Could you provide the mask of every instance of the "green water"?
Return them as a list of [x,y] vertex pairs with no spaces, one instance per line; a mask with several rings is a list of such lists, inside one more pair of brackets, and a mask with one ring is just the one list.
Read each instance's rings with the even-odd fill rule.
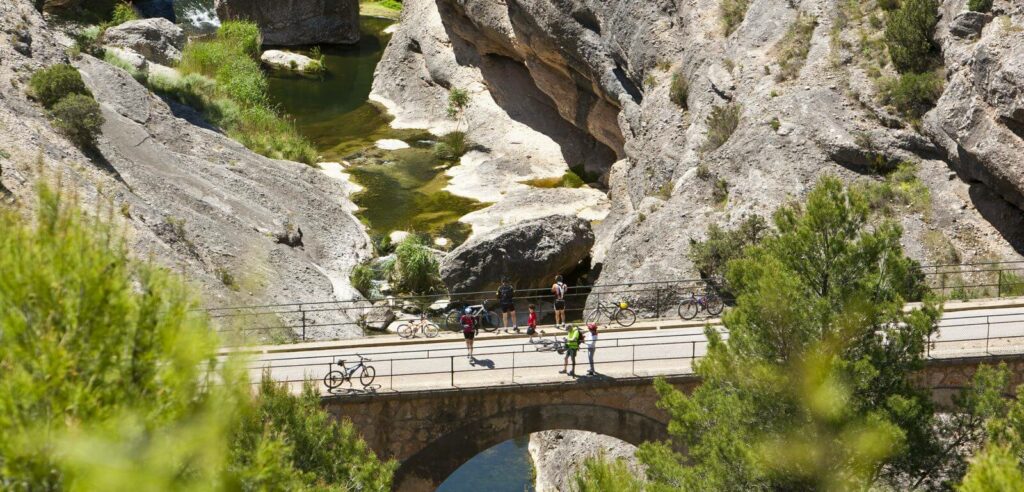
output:
[[[353,165],[348,170],[354,181],[366,189],[352,198],[360,208],[358,214],[374,235],[386,234],[394,230],[416,231],[447,238],[458,244],[468,236],[469,227],[457,222],[458,218],[481,207],[478,202],[455,196],[442,190],[447,183],[442,163],[433,157],[431,134],[418,130],[394,130],[389,127],[387,115],[368,100],[375,68],[391,35],[382,32],[393,22],[386,19],[362,17],[362,39],[356,46],[322,46],[327,74],[321,77],[311,77],[282,72],[271,73],[270,92],[275,102],[294,119],[300,132],[314,143],[326,161],[348,161]],[[398,139],[409,143],[412,148],[385,152],[374,146],[379,139]]]
[[506,441],[482,452],[460,467],[437,488],[437,492],[522,492],[535,490],[531,459],[528,450],[529,436]]

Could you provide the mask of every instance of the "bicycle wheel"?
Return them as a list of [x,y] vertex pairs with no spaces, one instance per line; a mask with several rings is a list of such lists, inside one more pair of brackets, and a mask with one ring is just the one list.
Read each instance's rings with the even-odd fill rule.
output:
[[636,319],[636,314],[632,309],[626,308],[618,311],[615,316],[615,320],[619,325],[624,327],[628,327],[635,323]]
[[437,336],[439,332],[439,328],[436,324],[432,323],[426,323],[423,328],[424,335],[428,338],[432,338]]
[[486,311],[481,314],[479,320],[480,320],[481,328],[488,332],[493,332],[498,329],[499,321],[499,317],[495,312],[491,311]]
[[699,308],[696,302],[692,299],[688,299],[681,302],[678,308],[678,313],[681,319],[687,320],[691,320],[697,315]]
[[460,319],[460,313],[456,310],[452,310],[446,315],[445,320],[445,329],[452,331],[456,331],[461,329]]
[[599,308],[595,308],[587,315],[586,320],[587,323],[598,323],[601,317],[602,312]]
[[345,382],[345,376],[341,371],[332,370],[324,377],[323,381],[326,387],[330,390],[335,389]]
[[414,333],[413,327],[409,324],[402,324],[397,327],[397,332],[400,337],[404,339],[412,337]]
[[716,295],[709,295],[706,299],[706,308],[709,314],[713,316],[717,316],[723,311],[724,307],[724,303],[721,298]]
[[375,370],[373,366],[368,366],[364,365],[360,375],[360,382],[364,388],[372,384],[374,380],[375,376]]

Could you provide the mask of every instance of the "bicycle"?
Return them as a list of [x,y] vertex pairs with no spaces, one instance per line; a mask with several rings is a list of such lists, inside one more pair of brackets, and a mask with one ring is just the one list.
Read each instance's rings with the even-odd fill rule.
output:
[[375,370],[373,366],[366,365],[365,363],[373,360],[357,355],[359,358],[359,363],[350,367],[346,367],[345,360],[341,360],[335,363],[340,366],[340,370],[330,370],[330,366],[334,363],[329,364],[329,371],[324,377],[323,381],[325,385],[329,390],[333,390],[340,386],[346,382],[351,382],[352,377],[358,372],[358,377],[361,384],[365,388],[371,385],[375,377]]
[[[558,340],[553,334],[550,339],[545,338],[545,332],[541,331],[540,330],[539,335],[534,335],[530,336],[529,341],[531,344],[538,345],[535,351],[542,352],[556,352],[559,354],[564,354],[566,348],[566,344],[565,340]],[[535,341],[534,336],[538,339]]]
[[690,298],[682,300],[678,308],[679,317],[685,320],[692,320],[701,310],[705,310],[710,316],[717,316],[724,310],[724,302],[717,294],[710,292],[698,296],[692,291]]
[[[468,306],[471,315],[474,319],[474,326],[476,330],[482,329],[487,332],[493,332],[498,329],[499,321],[499,317],[495,312],[487,310],[485,306],[481,304]],[[465,310],[453,309],[448,312],[445,318],[445,324],[447,330],[458,331],[462,329],[460,319]]]
[[415,320],[409,323],[400,324],[397,328],[397,332],[400,337],[404,339],[410,338],[414,338],[417,332],[422,332],[426,338],[433,338],[437,336],[439,332],[439,327],[428,320],[425,314],[422,314],[419,320]]
[[636,315],[634,311],[630,309],[626,301],[620,301],[616,303],[607,303],[599,301],[597,305],[588,315],[586,321],[588,323],[598,323],[602,316],[607,316],[610,321],[614,321],[623,327],[628,327],[635,323],[636,319]]

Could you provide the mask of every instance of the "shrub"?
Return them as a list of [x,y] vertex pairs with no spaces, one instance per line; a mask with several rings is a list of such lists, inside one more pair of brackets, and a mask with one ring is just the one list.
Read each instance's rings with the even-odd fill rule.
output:
[[889,14],[885,32],[885,39],[893,64],[900,73],[912,72],[924,72],[930,69],[934,63],[935,46],[932,38],[938,19],[938,5],[936,0],[904,0],[899,8]]
[[969,10],[977,12],[988,12],[991,10],[993,2],[992,0],[969,0],[968,5]]
[[681,71],[676,71],[672,76],[669,95],[671,101],[684,110],[688,109],[689,82]]
[[705,181],[711,178],[711,173],[706,164],[701,163],[697,166],[696,171],[696,176],[700,179]]
[[883,10],[888,11],[892,11],[898,9],[900,6],[900,0],[877,0],[876,2],[877,6]]
[[30,94],[45,107],[50,108],[68,95],[75,94],[91,96],[91,92],[87,88],[77,69],[67,64],[57,64],[34,72],[29,82]]
[[746,15],[751,0],[721,0],[719,8],[723,26],[726,36],[730,35],[743,21]]
[[118,3],[115,7],[114,7],[110,21],[110,25],[119,25],[126,22],[139,19],[139,15],[135,10],[130,3],[126,2]]
[[713,107],[707,119],[708,131],[708,138],[706,142],[701,148],[705,151],[712,151],[722,146],[731,136],[738,126],[741,112],[741,106],[734,103],[730,103],[725,105]]
[[255,23],[246,21],[225,21],[218,30],[216,37],[222,45],[226,46],[233,50],[255,59],[259,59],[262,43],[262,39],[260,29]]
[[913,121],[919,120],[925,113],[933,107],[941,96],[944,88],[944,81],[933,71],[920,74],[910,73],[901,75],[897,78],[891,78],[883,80],[880,85],[880,94],[883,104],[890,105],[903,115]]
[[366,264],[360,264],[355,266],[350,274],[350,281],[353,287],[361,293],[365,298],[370,298],[373,290],[374,273],[372,267]]
[[718,203],[724,203],[728,200],[729,192],[729,185],[727,181],[723,178],[719,178],[715,183],[712,192],[712,196],[714,200]]
[[445,161],[457,161],[469,150],[469,143],[465,133],[461,131],[454,131],[446,134],[439,139],[434,148],[434,154],[437,159]]
[[801,12],[796,20],[790,27],[777,48],[777,60],[780,66],[780,70],[776,75],[776,81],[782,81],[796,78],[804,65],[810,49],[812,37],[817,24],[817,17]]
[[[768,223],[763,217],[756,215],[745,218],[736,229],[727,230],[713,223],[708,227],[707,236],[703,241],[690,240],[690,247],[688,257],[702,278],[707,279],[714,279],[720,283],[724,277],[728,261],[742,256],[744,248],[750,245],[758,244],[769,232]],[[721,285],[717,287],[727,287]]]
[[94,146],[104,120],[99,105],[90,95],[72,94],[59,101],[50,111],[50,115],[56,128],[75,144],[81,148],[88,148]]
[[930,190],[917,176],[917,166],[910,162],[904,162],[897,165],[894,171],[887,174],[882,182],[873,182],[859,187],[858,192],[864,194],[871,209],[887,215],[893,214],[893,207],[905,207],[912,211],[923,213],[927,213],[930,208]]
[[392,284],[402,292],[407,293],[427,294],[436,290],[440,284],[439,263],[433,252],[425,245],[422,239],[414,235],[410,235],[398,245],[395,251],[396,258],[390,269]]

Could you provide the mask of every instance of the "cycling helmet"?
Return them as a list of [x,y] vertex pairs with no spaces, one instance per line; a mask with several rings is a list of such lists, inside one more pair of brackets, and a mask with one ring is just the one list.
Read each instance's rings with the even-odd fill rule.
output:
[[464,311],[465,314],[470,314],[472,313],[472,309],[470,308],[466,308]]
[[558,282],[562,282],[563,280],[563,279],[562,275],[557,275],[555,279],[557,283]]

